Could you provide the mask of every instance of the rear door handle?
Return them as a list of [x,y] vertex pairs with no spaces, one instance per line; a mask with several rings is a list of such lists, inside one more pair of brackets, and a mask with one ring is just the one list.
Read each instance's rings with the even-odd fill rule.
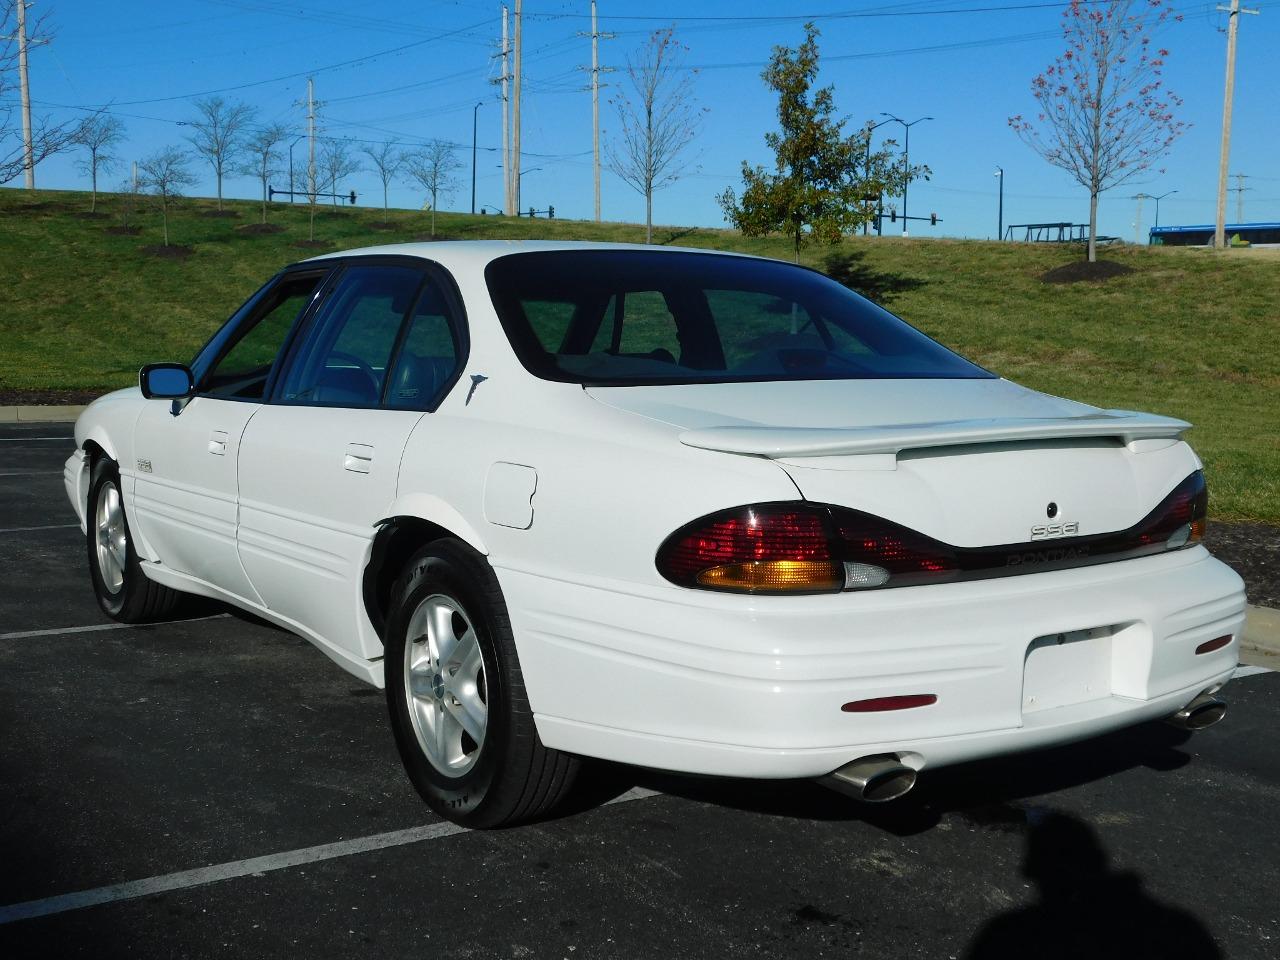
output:
[[226,431],[214,430],[211,434],[208,444],[208,452],[213,455],[220,456],[225,455],[228,438],[228,434]]
[[347,446],[344,459],[344,467],[346,471],[365,474],[370,473],[373,459],[374,448],[369,445],[352,443]]

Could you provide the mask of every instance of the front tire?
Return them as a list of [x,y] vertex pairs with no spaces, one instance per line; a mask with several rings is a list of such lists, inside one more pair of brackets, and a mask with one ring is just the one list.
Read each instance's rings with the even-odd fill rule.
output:
[[536,733],[506,608],[494,573],[484,559],[460,541],[446,538],[429,544],[412,559],[396,585],[386,632],[384,662],[387,700],[396,743],[409,778],[429,806],[445,819],[470,827],[507,826],[545,816],[569,793],[581,765],[580,759],[544,747]]
[[149,580],[143,572],[134,547],[123,503],[119,473],[115,463],[104,457],[95,462],[91,476],[86,520],[88,564],[98,605],[107,616],[119,622],[138,623],[163,619],[173,613],[182,598],[180,593]]

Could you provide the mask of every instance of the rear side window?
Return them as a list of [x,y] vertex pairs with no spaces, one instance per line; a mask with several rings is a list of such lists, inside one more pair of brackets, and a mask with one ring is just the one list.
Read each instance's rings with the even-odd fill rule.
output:
[[542,378],[594,385],[834,379],[988,378],[993,375],[949,350],[876,305],[821,274],[782,262],[716,254],[618,250],[563,250],[512,254],[490,262],[485,275],[497,313],[519,358],[529,371]]
[[373,265],[347,268],[317,315],[293,355],[283,380],[280,397],[285,403],[309,403],[350,407],[371,407],[379,405],[400,330],[425,280],[424,272],[408,267]]
[[310,303],[323,276],[319,274],[283,276],[270,288],[259,295],[249,317],[236,332],[234,341],[203,379],[200,390],[203,395],[225,399],[262,400],[271,374],[287,335],[297,319]]
[[436,283],[429,279],[414,309],[392,369],[385,396],[385,406],[406,409],[433,409],[458,376],[461,360],[461,345],[459,332],[451,312]]

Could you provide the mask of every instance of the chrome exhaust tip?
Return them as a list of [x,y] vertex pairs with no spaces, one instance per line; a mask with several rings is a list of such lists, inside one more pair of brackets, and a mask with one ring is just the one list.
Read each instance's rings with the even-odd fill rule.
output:
[[898,799],[907,794],[915,785],[917,778],[917,771],[903,764],[897,755],[886,754],[865,757],[855,760],[820,778],[818,782],[831,789],[867,803],[881,803]]
[[1201,730],[1219,722],[1225,715],[1227,708],[1226,702],[1207,693],[1202,693],[1178,712],[1167,718],[1167,722],[1184,730],[1193,731]]

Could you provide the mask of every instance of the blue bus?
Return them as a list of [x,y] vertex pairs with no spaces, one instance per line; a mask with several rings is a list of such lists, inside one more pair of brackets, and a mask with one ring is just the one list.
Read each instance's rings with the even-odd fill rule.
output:
[[[1149,242],[1154,245],[1212,245],[1215,233],[1215,225],[1197,225],[1193,226],[1162,226],[1150,228]],[[1280,245],[1280,222],[1265,222],[1261,223],[1226,224],[1225,233],[1228,241],[1236,237],[1255,246]]]

